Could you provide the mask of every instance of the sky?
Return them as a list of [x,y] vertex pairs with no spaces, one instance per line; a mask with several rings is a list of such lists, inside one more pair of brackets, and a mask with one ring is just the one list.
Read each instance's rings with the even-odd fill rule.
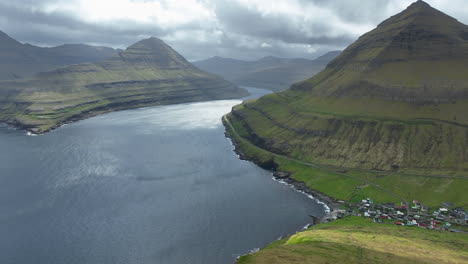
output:
[[[124,48],[142,39],[154,36],[162,39],[191,61],[217,56],[251,60],[267,56],[314,58],[328,51],[344,49],[361,35],[374,28],[383,20],[405,9],[415,0],[13,0],[0,0],[0,30],[21,42],[42,46],[53,46],[69,43],[82,43],[120,48]],[[434,7],[456,18],[463,23],[468,24],[468,11],[465,0],[426,0]]]

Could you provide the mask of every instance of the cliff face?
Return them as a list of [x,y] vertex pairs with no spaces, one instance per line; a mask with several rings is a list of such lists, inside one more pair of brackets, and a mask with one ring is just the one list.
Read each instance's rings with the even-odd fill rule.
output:
[[0,91],[6,99],[0,103],[1,114],[0,119],[35,132],[44,132],[66,122],[109,111],[152,105],[232,98],[237,98],[247,95],[246,91],[214,75],[206,73],[196,68],[170,47],[159,39],[151,38],[138,42],[127,49],[102,62],[72,65],[48,72],[38,74],[34,78],[0,82]]
[[468,172],[468,114],[468,49],[467,26],[431,7],[423,1],[418,1],[399,14],[383,22],[375,29],[361,37],[327,66],[325,70],[307,81],[293,85],[292,89],[283,93],[268,95],[254,102],[247,103],[235,109],[230,117],[231,121],[244,129],[248,138],[267,149],[303,160],[346,167],[386,170],[437,172]]

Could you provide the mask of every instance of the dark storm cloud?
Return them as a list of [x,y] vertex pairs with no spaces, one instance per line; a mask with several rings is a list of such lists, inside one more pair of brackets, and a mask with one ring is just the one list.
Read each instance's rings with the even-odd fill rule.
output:
[[[286,57],[315,57],[329,50],[342,49],[351,43],[360,35],[371,29],[386,18],[403,10],[413,0],[220,0],[97,0],[93,1],[81,0],[0,0],[0,29],[20,41],[49,46],[67,43],[84,43],[105,45],[122,48],[149,36],[160,37],[189,59],[200,59],[216,55],[230,57],[254,59],[263,56],[272,55]],[[463,6],[464,0],[428,0],[429,3],[466,23],[468,11],[456,6]],[[119,4],[125,7],[141,3],[153,3],[158,5],[150,16],[145,10],[138,9],[128,15],[124,10],[109,18],[107,15],[115,11],[114,7]],[[83,5],[90,8],[98,14],[103,14],[103,19],[92,19],[88,13],[89,9],[82,9]]]
[[[156,25],[140,24],[130,20],[116,20],[111,25],[102,24],[88,23],[67,14],[53,12],[49,13],[31,9],[24,6],[11,6],[0,2],[0,16],[6,19],[6,23],[0,23],[1,26],[6,26],[9,30],[7,34],[24,42],[44,44],[49,46],[67,43],[100,43],[115,46],[126,46],[134,42],[138,36],[142,36],[163,35],[167,33]],[[30,1],[24,0],[21,2],[30,3]]]
[[[226,31],[233,32],[267,40],[280,41],[287,43],[316,44],[345,45],[354,39],[352,36],[344,35],[333,37],[326,36],[327,32],[331,31],[332,24],[308,24],[304,19],[287,17],[280,14],[264,15],[258,10],[250,9],[237,2],[230,2],[216,8],[216,13]],[[311,36],[309,32],[314,33]]]

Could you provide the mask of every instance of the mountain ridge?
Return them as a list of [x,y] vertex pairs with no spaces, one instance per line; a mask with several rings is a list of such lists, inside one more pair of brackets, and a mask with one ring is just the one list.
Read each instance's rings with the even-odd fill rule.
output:
[[32,45],[27,43],[23,44],[14,39],[4,32],[0,31],[0,80],[17,79],[26,77],[30,77],[39,72],[51,70],[60,67],[71,64],[75,64],[87,62],[96,62],[110,57],[117,52],[113,48],[92,46],[84,44],[66,44],[54,47],[47,47],[45,48]]
[[108,59],[99,62],[69,65],[47,72],[42,72],[31,78],[0,82],[0,92],[8,99],[0,103],[0,119],[17,127],[23,128],[35,133],[44,133],[65,123],[110,111],[156,105],[210,100],[239,98],[248,94],[245,90],[241,89],[217,76],[204,72],[195,67],[163,41],[156,38],[150,38],[138,42]]
[[263,88],[275,91],[285,90],[294,83],[304,80],[309,77],[320,71],[335,57],[339,54],[339,51],[331,51],[313,60],[301,58],[283,58],[272,56],[264,57],[254,61],[246,61],[220,57],[216,56],[206,60],[194,62],[194,64],[206,71],[223,76],[224,78],[242,86],[249,86]]

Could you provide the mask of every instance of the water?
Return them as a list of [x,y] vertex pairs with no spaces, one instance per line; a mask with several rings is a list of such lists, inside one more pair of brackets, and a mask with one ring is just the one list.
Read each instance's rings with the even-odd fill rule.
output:
[[[221,117],[241,100],[226,100],[155,107],[111,113],[68,125],[42,136],[27,136],[25,132],[0,127],[0,263],[39,263],[56,264],[91,263],[170,263],[184,264],[189,263],[232,263],[237,256],[263,246],[283,235],[293,233],[311,221],[309,215],[323,215],[323,206],[286,186],[273,181],[271,173],[260,168],[249,162],[239,160],[229,140],[224,137],[224,129],[220,121]],[[259,89],[250,89],[254,97],[265,92]]]

